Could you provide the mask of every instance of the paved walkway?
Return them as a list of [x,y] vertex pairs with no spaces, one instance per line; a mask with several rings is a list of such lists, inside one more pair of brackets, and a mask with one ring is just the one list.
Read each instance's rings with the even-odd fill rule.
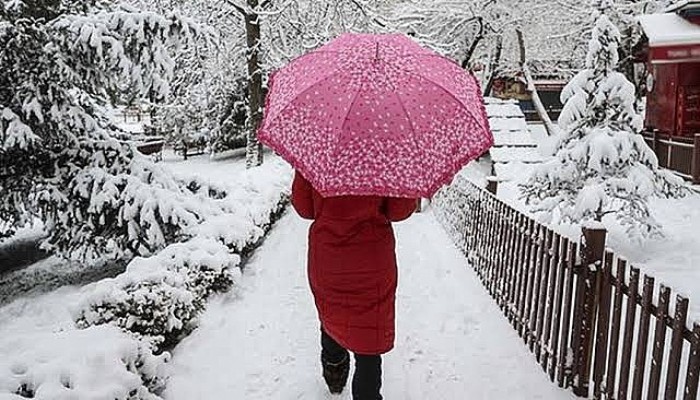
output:
[[[397,306],[397,348],[386,357],[384,364],[384,398],[389,400],[536,399],[568,399],[574,397],[551,384],[483,288],[461,254],[456,250],[430,213],[417,215],[397,226],[400,279]],[[176,349],[171,367],[173,375],[165,395],[167,400],[218,399],[245,400],[329,399],[350,400],[349,389],[339,396],[328,395],[320,374],[318,340],[318,325],[311,295],[307,283],[305,261],[308,224],[289,211],[251,261],[237,290],[232,294],[213,300],[202,319],[201,327]]]

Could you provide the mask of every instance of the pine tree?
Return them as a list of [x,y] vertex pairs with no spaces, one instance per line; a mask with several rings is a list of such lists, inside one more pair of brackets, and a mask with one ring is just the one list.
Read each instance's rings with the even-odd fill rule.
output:
[[32,219],[38,218],[44,220],[49,236],[44,245],[58,254],[78,258],[124,257],[135,254],[146,255],[158,250],[177,238],[183,229],[196,224],[210,210],[204,201],[194,201],[194,195],[164,169],[138,153],[133,145],[115,140],[116,132],[108,120],[105,104],[126,87],[141,96],[164,97],[168,92],[174,64],[171,51],[194,41],[201,31],[197,25],[175,13],[166,16],[124,7],[114,7],[107,0],[72,0],[28,1],[14,0],[0,5],[0,109],[0,221],[1,234],[8,235],[15,228]]
[[575,76],[562,92],[562,101],[565,105],[559,122],[562,133],[557,152],[553,159],[537,170],[521,188],[524,197],[534,210],[573,223],[602,222],[605,216],[612,215],[632,236],[645,237],[661,233],[660,226],[651,215],[647,200],[653,196],[666,198],[681,196],[686,190],[679,178],[659,168],[657,158],[639,134],[642,127],[642,117],[634,110],[635,88],[622,74],[615,71],[619,61],[618,50],[621,34],[604,13],[595,23],[586,61],[586,69]]

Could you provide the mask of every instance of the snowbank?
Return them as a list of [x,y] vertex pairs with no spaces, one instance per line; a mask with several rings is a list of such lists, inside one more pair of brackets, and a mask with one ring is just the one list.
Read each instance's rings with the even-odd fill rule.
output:
[[160,398],[152,393],[161,391],[165,382],[162,366],[170,359],[168,354],[155,356],[146,344],[137,340],[115,327],[104,325],[82,330],[72,330],[60,332],[35,332],[14,336],[11,340],[12,348],[19,349],[0,359],[0,399],[21,399],[30,398],[46,400],[93,399],[152,400]]
[[286,207],[291,186],[292,170],[286,163],[274,158],[261,167],[239,173],[230,180],[207,180],[204,173],[191,179],[189,187],[193,194],[220,211],[206,216],[202,222],[185,230],[181,243],[172,244],[151,257],[134,259],[122,274],[79,289],[65,288],[33,298],[18,299],[0,310],[0,399],[19,399],[31,396],[38,399],[88,399],[147,400],[158,399],[167,378],[162,368],[169,358],[169,354],[162,350],[169,348],[197,325],[197,319],[211,294],[226,290],[237,280],[242,259],[261,243],[265,233]]
[[168,359],[167,355],[153,356],[148,346],[116,328],[107,325],[78,331],[72,320],[71,311],[77,304],[82,293],[79,288],[67,286],[49,293],[20,298],[0,309],[0,395],[0,399],[22,400],[31,395],[37,399],[61,400],[66,399],[117,399],[121,400],[148,399],[158,399],[150,391],[158,392],[164,381],[163,365]]

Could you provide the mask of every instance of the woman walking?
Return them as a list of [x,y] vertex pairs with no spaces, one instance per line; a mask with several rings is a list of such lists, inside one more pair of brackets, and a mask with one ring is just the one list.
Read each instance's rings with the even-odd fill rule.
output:
[[390,223],[407,219],[416,208],[416,199],[357,196],[322,197],[298,171],[294,181],[292,195],[293,205],[301,217],[314,220],[309,233],[308,270],[309,279],[321,323],[321,360],[323,376],[331,393],[340,393],[345,387],[350,367],[349,350],[355,354],[355,372],[352,384],[353,400],[381,400],[381,355],[393,349],[395,333],[395,296],[397,285],[397,270],[394,233]]
[[408,218],[415,209],[417,198],[430,198],[469,162],[486,152],[494,144],[477,79],[454,62],[420,46],[404,35],[343,34],[329,43],[294,60],[270,76],[264,118],[258,136],[261,142],[273,149],[297,170],[292,193],[293,205],[302,217],[314,220],[309,236],[308,273],[322,327],[321,338],[323,375],[332,393],[339,393],[345,387],[349,372],[350,352],[355,353],[356,367],[352,388],[354,400],[381,400],[381,355],[391,350],[394,344],[394,308],[397,279],[394,235],[391,223]]

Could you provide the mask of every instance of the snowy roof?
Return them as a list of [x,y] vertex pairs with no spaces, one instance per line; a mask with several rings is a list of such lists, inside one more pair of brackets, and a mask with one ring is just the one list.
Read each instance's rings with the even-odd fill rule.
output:
[[495,147],[490,150],[492,160],[496,163],[507,163],[511,162],[534,163],[539,163],[543,161],[545,157],[541,154],[537,148],[527,147]]
[[493,97],[484,97],[484,101],[486,105],[494,105],[512,104],[517,106],[518,105],[518,101],[510,99],[506,100],[501,99]]
[[657,14],[645,15],[637,17],[648,39],[651,47],[655,47],[669,45],[679,45],[700,43],[700,25],[694,24],[674,13],[667,13],[663,14]]
[[521,109],[518,105],[514,103],[510,104],[497,104],[486,104],[486,112],[490,118],[498,117],[513,118],[521,118],[525,116]]
[[493,132],[495,143],[493,144],[497,147],[503,146],[528,147],[537,147],[537,142],[532,136],[529,131],[509,132],[497,131]]
[[676,12],[681,9],[686,7],[687,6],[700,6],[700,0],[683,0],[685,1],[681,1],[676,4],[669,6],[665,11],[670,13],[671,12]]
[[527,123],[524,117],[514,118],[490,117],[490,126],[493,132],[500,131],[505,131],[516,132],[518,131],[527,132]]
[[486,103],[486,109],[489,120],[490,127],[494,136],[496,147],[505,146],[514,146],[521,147],[526,146],[535,147],[536,143],[530,134],[527,125],[524,114],[516,102],[506,101],[491,98],[487,98]]

